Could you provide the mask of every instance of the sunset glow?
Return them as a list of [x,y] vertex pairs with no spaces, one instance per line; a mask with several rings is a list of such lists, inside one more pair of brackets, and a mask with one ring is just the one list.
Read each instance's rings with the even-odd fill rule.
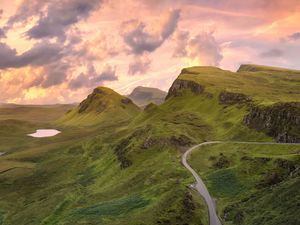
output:
[[219,66],[224,69],[236,70],[241,63],[261,64],[300,69],[300,2],[296,0],[252,0],[248,1],[232,0],[207,1],[197,0],[93,0],[86,1],[76,0],[0,0],[0,86],[1,92],[0,101],[26,104],[71,103],[80,101],[97,86],[107,86],[123,94],[127,94],[138,85],[156,87],[166,91],[183,67],[201,65]]

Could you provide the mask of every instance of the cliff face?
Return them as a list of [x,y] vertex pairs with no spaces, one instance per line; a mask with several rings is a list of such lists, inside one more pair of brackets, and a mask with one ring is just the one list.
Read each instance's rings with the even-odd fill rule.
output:
[[264,107],[260,107],[254,106],[250,108],[249,114],[245,116],[243,121],[248,127],[253,128],[260,131],[264,131],[268,135],[274,137],[277,142],[294,143],[300,143],[300,102],[294,102],[292,103],[279,103],[272,106]]
[[222,91],[219,96],[219,102],[222,104],[240,104],[247,103],[252,101],[250,97],[244,94],[238,93],[226,92],[228,91]]
[[170,98],[171,97],[181,96],[182,95],[182,91],[186,89],[190,89],[195,95],[199,95],[203,93],[205,88],[196,82],[189,80],[176,79],[169,90],[167,96],[166,95],[166,100]]

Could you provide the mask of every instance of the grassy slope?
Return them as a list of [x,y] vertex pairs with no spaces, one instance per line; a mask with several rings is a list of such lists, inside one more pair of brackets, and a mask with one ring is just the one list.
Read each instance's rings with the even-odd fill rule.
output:
[[[125,104],[121,101],[128,99],[125,97],[120,95],[114,91],[108,88],[102,87],[97,87],[91,95],[86,98],[81,104],[70,111],[62,118],[59,120],[59,124],[63,124],[71,126],[88,126],[97,125],[100,123],[104,123],[109,124],[116,123],[125,122],[131,119],[138,114],[140,110],[136,105],[131,102]],[[88,106],[87,108],[81,111],[81,109],[86,106]]]
[[[189,220],[191,225],[201,220],[205,221],[206,214],[199,196],[195,195],[196,213],[192,214],[184,207],[183,200],[187,190],[185,185],[189,184],[190,176],[179,164],[180,154],[172,148],[167,146],[163,149],[156,147],[141,151],[139,147],[140,141],[138,137],[131,140],[128,157],[133,161],[133,165],[126,169],[121,169],[113,149],[125,135],[131,136],[137,130],[130,128],[100,127],[94,131],[94,135],[90,134],[86,140],[72,139],[72,143],[65,138],[57,136],[31,148],[1,157],[0,161],[12,166],[15,162],[22,163],[19,168],[0,174],[1,183],[0,190],[1,194],[0,209],[4,212],[6,224],[57,224],[58,220],[62,224],[156,224],[159,220],[164,224],[182,224]],[[15,204],[7,204],[11,201]],[[71,132],[67,130],[63,133]]]
[[[278,165],[278,160],[285,160],[297,167],[300,166],[300,146],[278,146],[270,145],[256,146],[245,144],[219,144],[212,146],[204,146],[192,153],[189,160],[191,164],[202,176],[210,191],[218,200],[218,204],[219,214],[226,219],[226,224],[299,224],[298,216],[300,199],[293,196],[299,196],[300,192],[299,173],[290,173],[287,168],[283,168]],[[281,177],[276,184],[271,184],[273,173],[279,174]],[[221,154],[222,154],[224,159],[228,160],[229,165],[220,166],[216,162],[220,162]],[[280,196],[280,201],[277,197]]]
[[[228,86],[238,88],[239,84],[230,76],[226,79],[221,76],[228,72],[220,71],[221,79],[215,88],[211,84],[220,78],[214,77],[215,71],[210,71],[204,74],[207,68],[197,69],[206,79],[202,78],[198,80],[201,75],[191,74],[181,75],[179,79],[190,79],[205,82],[206,90],[213,94],[212,98],[205,94],[196,96],[186,89],[181,97],[171,98],[165,103],[160,106],[154,106],[139,114],[132,120],[133,115],[126,119],[114,120],[111,115],[120,115],[119,108],[106,114],[105,118],[100,118],[92,113],[90,118],[82,118],[81,122],[76,121],[81,118],[67,115],[68,127],[62,126],[63,133],[55,137],[41,140],[35,140],[10,154],[0,157],[0,164],[13,165],[17,163],[23,163],[20,167],[27,169],[13,169],[0,175],[0,222],[2,217],[6,224],[140,224],[207,224],[206,210],[200,197],[186,187],[193,182],[193,178],[180,164],[181,151],[188,146],[178,142],[172,143],[173,138],[183,137],[194,144],[207,140],[270,140],[270,138],[247,128],[240,123],[246,112],[246,107],[241,105],[224,106],[218,103],[218,94],[223,88],[223,83],[228,82]],[[277,99],[288,100],[299,94],[283,95],[274,93],[263,99],[264,103],[271,103]],[[133,164],[125,169],[121,169],[122,160],[128,160]],[[264,91],[258,88],[259,92],[252,90],[254,97],[258,100],[262,101],[259,95]],[[90,124],[97,123],[97,127],[76,127],[84,122]],[[192,192],[193,208],[186,196],[188,192]],[[147,140],[151,140],[149,147],[143,148]],[[226,206],[226,201],[221,206]],[[253,80],[259,81],[257,77]]]
[[[87,224],[183,224],[187,222],[191,224],[207,223],[207,214],[201,198],[195,193],[185,188],[192,180],[189,174],[180,164],[180,152],[166,142],[164,146],[156,145],[147,149],[141,150],[142,143],[148,136],[162,138],[164,133],[167,138],[173,134],[172,129],[173,124],[171,120],[169,134],[160,125],[160,120],[152,125],[152,115],[146,112],[139,115],[136,121],[130,124],[123,122],[101,123],[96,127],[83,127],[61,126],[62,134],[48,139],[27,139],[30,144],[22,145],[23,149],[17,149],[0,158],[0,162],[2,166],[0,174],[0,207],[5,224],[59,224]],[[120,169],[120,162],[116,156],[115,149],[123,140],[130,138],[130,142],[126,148],[126,156],[132,161],[132,165],[125,169]],[[193,206],[191,210],[185,196],[188,192],[192,192]],[[148,119],[147,123],[142,123]]]
[[[299,195],[299,175],[288,176],[286,170],[278,167],[275,160],[282,159],[288,160],[299,166],[299,146],[255,146],[232,144],[221,144],[214,146],[205,146],[191,155],[190,163],[203,177],[213,195],[218,201],[218,209],[221,216],[226,218],[226,224],[299,224],[298,216],[300,199],[292,197]],[[245,65],[240,68],[238,74],[209,67],[194,67],[183,71],[179,78],[185,80],[193,80],[205,86],[205,91],[215,95],[224,90],[232,92],[243,93],[252,97],[256,104],[271,104],[279,102],[299,101],[300,97],[299,85],[300,79],[300,71],[253,65]],[[241,120],[245,114],[245,106],[236,107],[232,106],[222,108],[218,103],[214,104],[210,103],[207,109],[201,100],[202,106],[208,120],[216,120],[213,126],[217,132],[213,139],[260,140],[265,140],[269,138],[249,133],[241,124]],[[284,177],[282,181],[274,186],[261,184],[271,178],[274,171]],[[218,168],[218,160],[222,162],[220,153],[231,163],[228,167]],[[224,111],[233,112],[227,118],[236,121],[238,129],[233,126],[228,126]],[[226,132],[228,128],[236,135]],[[242,160],[246,156],[252,160]],[[271,161],[264,162],[264,157]],[[215,117],[218,113],[222,117]]]
[[[300,79],[300,71],[288,70],[284,69],[282,70],[278,69],[274,72],[269,70],[267,66],[265,71],[261,70],[265,67],[259,66],[256,72],[247,71],[243,69],[239,72],[232,72],[212,67],[194,67],[183,70],[182,74],[179,77],[179,79],[189,80],[193,80],[205,86],[207,92],[216,93],[221,90],[224,90],[232,92],[243,93],[252,97],[258,104],[270,104],[278,102],[282,102],[299,101],[300,97],[299,87]],[[252,69],[257,67],[252,65]]]

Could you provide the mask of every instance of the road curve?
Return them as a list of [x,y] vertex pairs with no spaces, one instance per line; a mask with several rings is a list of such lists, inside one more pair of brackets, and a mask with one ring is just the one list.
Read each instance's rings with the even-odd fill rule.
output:
[[208,191],[204,183],[200,177],[187,162],[187,156],[194,150],[201,146],[214,144],[223,143],[244,144],[266,145],[271,145],[269,144],[276,145],[300,145],[300,143],[284,143],[264,142],[255,142],[235,141],[210,141],[208,142],[204,142],[193,147],[189,149],[183,154],[182,158],[182,162],[185,167],[190,171],[196,180],[196,184],[195,187],[198,192],[202,195],[207,205],[209,214],[209,221],[210,225],[221,225],[221,222],[217,215],[216,211],[216,207],[213,200]]

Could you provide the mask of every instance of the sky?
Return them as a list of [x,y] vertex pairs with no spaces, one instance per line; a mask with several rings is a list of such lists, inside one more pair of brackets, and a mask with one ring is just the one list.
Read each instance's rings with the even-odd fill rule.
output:
[[214,66],[233,71],[237,70],[240,64],[251,63],[300,69],[300,0],[294,0],[161,0],[18,0],[0,0],[0,103],[39,104],[69,103],[80,102],[97,86],[107,86],[124,95],[129,93],[137,86],[156,87],[166,91],[183,68],[191,66]]

